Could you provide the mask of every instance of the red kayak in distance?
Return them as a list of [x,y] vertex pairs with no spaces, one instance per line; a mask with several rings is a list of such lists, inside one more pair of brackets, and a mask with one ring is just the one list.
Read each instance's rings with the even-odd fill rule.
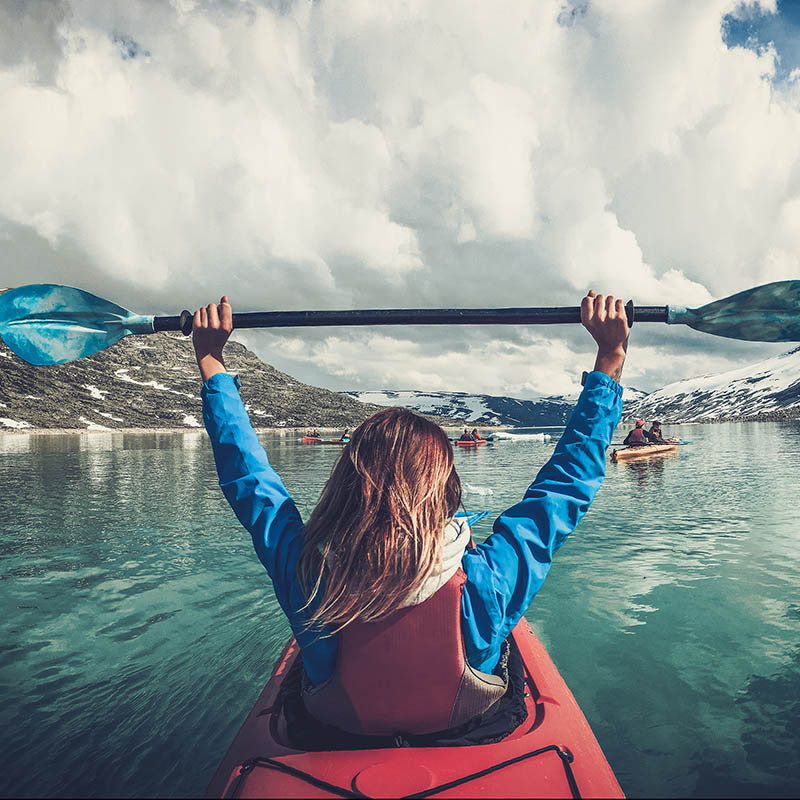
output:
[[477,446],[486,444],[490,441],[486,439],[468,440],[462,440],[460,439],[455,442],[457,446],[466,447],[477,447]]
[[274,707],[280,687],[299,651],[292,639],[279,658],[270,679],[221,762],[207,790],[207,797],[245,798],[414,797],[458,798],[475,797],[510,798],[624,798],[613,772],[576,701],[540,641],[523,618],[512,633],[525,667],[527,719],[502,741],[493,744],[453,747],[406,747],[385,749],[309,752],[292,749],[282,732],[283,722]]
[[343,445],[349,442],[349,437],[345,439],[329,440],[325,440],[318,437],[304,436],[300,439],[302,444],[336,444]]

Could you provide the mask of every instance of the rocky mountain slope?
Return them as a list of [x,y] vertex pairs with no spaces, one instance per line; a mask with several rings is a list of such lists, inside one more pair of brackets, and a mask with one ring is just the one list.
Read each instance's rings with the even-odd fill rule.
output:
[[670,384],[646,396],[642,400],[626,409],[626,416],[639,416],[649,420],[657,418],[665,422],[674,422],[789,419],[800,418],[800,347],[791,351],[755,364],[723,373],[688,379]]
[[[65,365],[38,367],[29,365],[18,358],[0,341],[0,430],[43,428],[93,429],[148,428],[202,428],[200,392],[201,385],[190,340],[173,335],[155,334],[145,337],[128,337],[107,350],[85,359]],[[241,394],[256,427],[353,427],[379,409],[343,394],[306,385],[264,363],[242,345],[232,342],[226,347],[226,363],[230,371],[240,374],[242,385]]]
[[[432,414],[448,417],[453,420],[462,419],[467,423],[477,426],[490,425],[521,427],[556,426],[565,424],[577,400],[577,395],[541,397],[533,400],[522,400],[504,396],[476,395],[457,392],[428,392],[403,390],[399,391],[364,391],[347,393],[363,402],[386,406],[396,405],[410,408],[421,413]],[[626,403],[639,402],[646,394],[637,390],[625,388],[624,399]]]

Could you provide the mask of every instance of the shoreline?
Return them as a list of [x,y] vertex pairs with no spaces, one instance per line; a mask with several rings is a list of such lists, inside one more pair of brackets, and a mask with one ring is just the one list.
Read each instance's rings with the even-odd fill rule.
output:
[[[0,427],[0,436],[21,436],[25,435],[50,436],[115,434],[130,435],[157,434],[190,434],[197,433],[208,436],[204,427],[181,427],[91,429],[87,428],[51,428],[29,427],[22,428]],[[664,425],[694,425],[785,422],[800,422],[800,416],[771,416],[764,415],[730,419],[716,418],[683,422],[665,422]],[[464,427],[471,428],[476,427],[482,431],[495,431],[533,428],[560,429],[566,425],[540,425],[524,426],[502,425],[476,425],[472,423],[466,426],[462,424],[440,426],[445,432],[461,432]],[[256,434],[276,434],[301,437],[307,434],[308,428],[265,427],[253,426]],[[322,435],[341,433],[344,427],[315,427]],[[623,426],[633,423],[633,419],[623,418],[618,425]]]
[[[22,435],[85,435],[112,434],[137,435],[154,433],[159,434],[189,434],[198,433],[208,436],[205,427],[120,428],[97,429],[79,428],[40,428],[36,427],[16,428],[10,428],[0,427],[0,436],[5,435],[15,436]],[[274,433],[301,437],[307,434],[308,428],[260,427],[253,426],[256,433]],[[343,427],[315,427],[322,434],[341,433]],[[482,430],[496,431],[514,427],[512,426],[474,426]],[[464,425],[453,425],[451,426],[439,426],[446,431],[463,431]],[[554,427],[552,426],[533,426],[537,427]]]

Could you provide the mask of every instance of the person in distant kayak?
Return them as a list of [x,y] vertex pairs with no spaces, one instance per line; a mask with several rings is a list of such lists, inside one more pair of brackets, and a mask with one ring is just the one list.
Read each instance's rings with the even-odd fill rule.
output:
[[349,430],[350,429],[346,428],[340,439],[341,442],[345,442],[349,441]]
[[648,437],[650,442],[663,444],[665,442],[660,421],[654,421],[651,426]]
[[471,441],[472,437],[468,431],[465,427],[464,431],[459,440],[462,441]]
[[478,441],[482,439],[482,438],[478,432],[477,428],[474,428],[470,435],[470,438],[475,441]]
[[623,441],[623,445],[636,446],[645,445],[649,443],[651,439],[651,434],[643,428],[645,424],[643,419],[637,419],[635,423],[634,429],[629,432]]
[[211,441],[222,490],[251,539],[300,646],[300,657],[283,681],[280,695],[288,743],[306,750],[399,746],[402,742],[479,744],[499,740],[525,720],[525,680],[521,659],[509,636],[544,582],[555,554],[586,512],[605,476],[606,450],[622,413],[622,389],[619,380],[626,354],[629,329],[622,301],[589,292],[581,304],[581,320],[597,343],[597,358],[557,446],[520,501],[496,518],[491,536],[474,547],[466,518],[456,515],[461,501],[461,486],[447,434],[432,421],[405,408],[383,408],[355,429],[306,523],[268,459],[240,399],[238,378],[227,373],[222,351],[234,325],[227,297],[194,313],[193,342],[202,378],[203,419]]

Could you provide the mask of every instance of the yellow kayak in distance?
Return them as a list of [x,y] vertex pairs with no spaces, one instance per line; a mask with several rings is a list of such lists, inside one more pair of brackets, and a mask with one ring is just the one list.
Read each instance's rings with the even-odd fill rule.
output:
[[617,461],[621,459],[626,459],[646,457],[665,454],[669,452],[675,452],[678,448],[678,443],[665,443],[663,444],[654,444],[631,446],[612,450],[610,457],[612,461]]

